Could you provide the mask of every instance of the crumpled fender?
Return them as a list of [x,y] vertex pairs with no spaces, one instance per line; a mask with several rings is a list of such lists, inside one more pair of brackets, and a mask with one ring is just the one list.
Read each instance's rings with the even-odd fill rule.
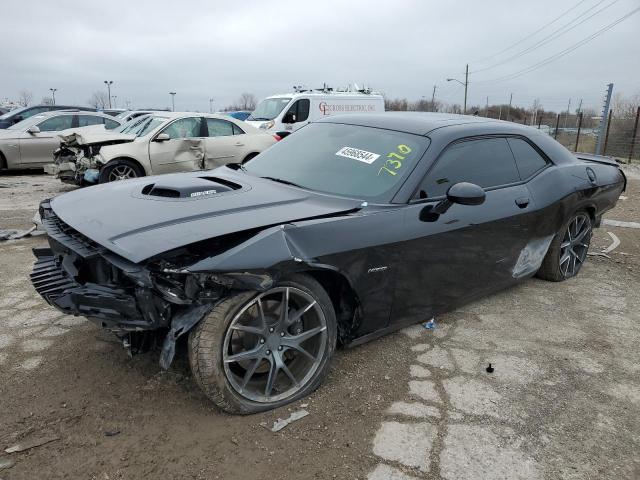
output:
[[190,266],[187,270],[191,272],[234,272],[250,270],[268,270],[280,263],[290,261],[303,262],[306,258],[299,249],[290,239],[286,233],[288,229],[296,227],[286,225],[279,225],[265,229],[246,241],[216,256],[205,258]]
[[183,334],[187,332],[207,315],[213,308],[214,304],[205,304],[191,308],[176,315],[172,320],[172,325],[170,330],[167,334],[164,341],[160,357],[160,367],[167,370],[171,364],[175,354],[175,344],[177,339]]

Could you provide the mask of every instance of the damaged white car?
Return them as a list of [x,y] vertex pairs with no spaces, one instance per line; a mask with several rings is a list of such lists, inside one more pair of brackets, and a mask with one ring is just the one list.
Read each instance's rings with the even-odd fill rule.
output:
[[54,173],[64,182],[82,185],[106,182],[159,174],[210,169],[230,163],[244,163],[272,145],[278,140],[275,136],[265,133],[243,122],[222,115],[178,112],[159,112],[135,119],[112,132],[75,132],[62,138],[60,148],[54,152],[55,165],[48,173]]

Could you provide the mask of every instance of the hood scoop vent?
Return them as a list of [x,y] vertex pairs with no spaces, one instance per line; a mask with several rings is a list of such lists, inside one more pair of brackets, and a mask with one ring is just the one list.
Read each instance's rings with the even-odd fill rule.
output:
[[206,198],[215,195],[234,190],[240,190],[242,186],[233,182],[223,179],[215,177],[203,177],[177,176],[172,178],[170,177],[165,181],[161,181],[147,185],[142,189],[141,194],[146,197],[155,197],[179,199],[193,199]]

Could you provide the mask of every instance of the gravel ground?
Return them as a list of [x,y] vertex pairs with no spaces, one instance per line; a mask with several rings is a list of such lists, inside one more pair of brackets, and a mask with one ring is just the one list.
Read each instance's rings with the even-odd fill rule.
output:
[[[191,380],[183,349],[169,372],[160,372],[157,352],[130,358],[114,339],[81,318],[63,316],[43,302],[27,281],[32,262],[31,247],[45,245],[44,237],[0,242],[0,446],[4,449],[22,442],[50,440],[47,444],[14,453],[0,452],[0,479],[65,478],[113,479],[154,478],[250,479],[274,476],[293,479],[481,479],[545,478],[550,479],[640,479],[640,336],[639,315],[640,229],[606,226],[595,231],[591,253],[601,252],[617,237],[621,244],[606,256],[590,256],[578,278],[558,284],[533,279],[436,319],[436,330],[427,330],[418,325],[363,346],[338,352],[326,383],[311,396],[285,409],[246,417],[227,416],[213,408]],[[0,176],[0,228],[27,229],[40,200],[70,189],[46,175]],[[640,222],[640,173],[632,170],[628,191],[606,218],[626,222]],[[275,434],[264,427],[303,407],[311,413]],[[495,371],[485,371],[490,362]]]

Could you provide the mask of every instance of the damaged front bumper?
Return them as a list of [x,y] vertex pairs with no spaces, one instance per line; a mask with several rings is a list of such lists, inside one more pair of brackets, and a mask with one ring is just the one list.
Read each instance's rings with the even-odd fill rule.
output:
[[76,185],[81,185],[94,184],[98,182],[99,172],[102,167],[103,163],[99,154],[89,157],[85,156],[85,152],[78,149],[66,147],[62,147],[54,152],[54,163],[50,165],[45,165],[45,173],[54,175],[63,182]]
[[131,345],[131,333],[152,331],[166,332],[161,357],[161,366],[166,369],[171,363],[175,349],[175,342],[180,335],[187,332],[211,310],[217,301],[226,292],[223,285],[207,289],[206,295],[201,295],[196,298],[185,298],[172,284],[160,278],[156,279],[153,272],[143,266],[129,262],[98,245],[69,226],[56,216],[47,202],[43,202],[40,212],[43,225],[48,234],[50,247],[33,249],[36,260],[30,277],[34,288],[48,303],[66,314],[85,317],[94,323],[116,334],[126,344]]

